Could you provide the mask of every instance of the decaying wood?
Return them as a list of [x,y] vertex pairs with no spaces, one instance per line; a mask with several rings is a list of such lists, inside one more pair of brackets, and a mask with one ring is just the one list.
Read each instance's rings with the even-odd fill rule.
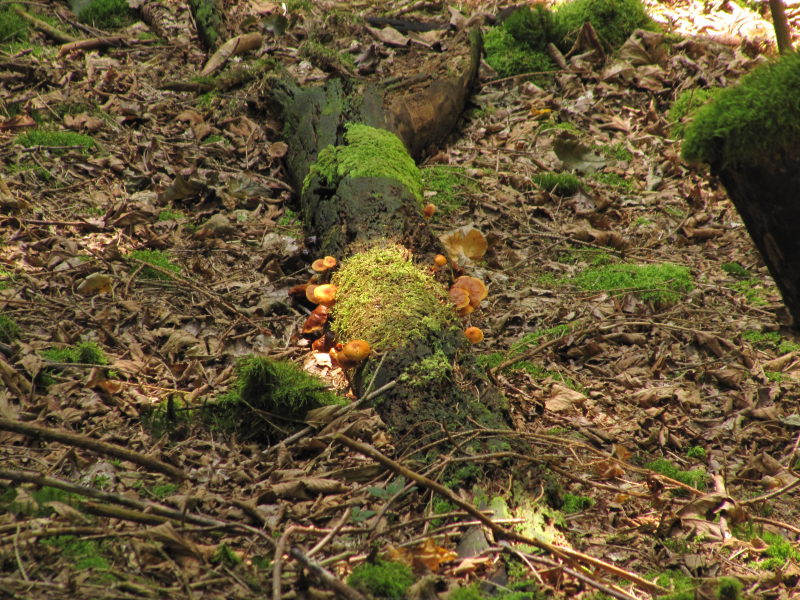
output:
[[776,156],[770,165],[750,165],[738,164],[731,168],[721,169],[712,167],[712,172],[720,178],[779,289],[796,326],[800,325],[800,263],[797,259],[800,254],[800,238],[797,234],[796,227],[800,214],[797,202],[797,191],[800,187],[800,175],[794,153],[786,151],[783,155]]
[[[392,131],[404,142],[411,155],[417,158],[429,147],[441,143],[455,126],[476,81],[481,52],[481,38],[477,30],[462,39],[465,59],[457,75],[438,79],[424,89],[403,93],[356,81],[334,79],[321,86],[301,88],[291,81],[283,81],[274,86],[272,97],[287,128],[289,150],[286,159],[289,175],[301,195],[301,209],[308,231],[319,240],[320,253],[345,258],[376,244],[397,243],[408,249],[417,261],[429,264],[434,254],[444,253],[441,244],[425,224],[418,199],[400,182],[392,179],[372,177],[343,178],[334,189],[318,177],[303,185],[310,166],[324,147],[341,143],[345,123],[356,122]],[[446,431],[470,426],[470,419],[494,427],[504,423],[504,400],[498,390],[475,368],[462,330],[458,326],[445,328],[436,339],[399,340],[396,348],[383,357],[380,368],[377,360],[367,361],[353,380],[358,395],[365,392],[370,381],[376,388],[396,380],[398,384],[383,395],[377,405],[378,412],[397,434],[426,431],[446,435]],[[413,385],[404,376],[409,369],[434,353],[433,347],[442,349],[454,366],[454,377],[460,381],[436,381],[424,389]],[[380,273],[365,273],[364,277],[380,277]],[[376,315],[380,318],[391,319],[391,315]],[[431,304],[440,301],[431,296]]]

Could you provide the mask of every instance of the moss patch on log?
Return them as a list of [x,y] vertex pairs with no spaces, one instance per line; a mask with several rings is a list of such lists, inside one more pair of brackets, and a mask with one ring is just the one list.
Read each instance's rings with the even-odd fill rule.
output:
[[740,84],[720,93],[716,99],[699,110],[686,132],[682,152],[683,159],[692,162],[705,162],[717,169],[723,169],[739,164],[773,164],[776,156],[794,151],[800,138],[800,103],[796,92],[800,87],[800,54],[792,53],[783,56],[779,61],[759,67],[741,80]]
[[315,176],[334,188],[342,178],[379,177],[393,179],[402,183],[421,203],[423,199],[421,172],[407,151],[402,141],[394,134],[388,131],[357,123],[347,123],[343,145],[329,146],[321,150],[303,182],[303,193]]
[[333,309],[333,330],[339,340],[365,339],[378,351],[392,350],[432,336],[438,337],[449,327],[458,325],[455,311],[448,301],[445,288],[424,270],[414,265],[399,245],[376,246],[345,260],[332,281],[338,287],[337,302]]

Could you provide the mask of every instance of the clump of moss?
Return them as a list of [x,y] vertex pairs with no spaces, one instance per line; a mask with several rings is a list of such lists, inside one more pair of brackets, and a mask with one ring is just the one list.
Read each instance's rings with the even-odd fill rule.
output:
[[637,28],[653,29],[655,25],[646,12],[641,0],[574,0],[560,6],[556,14],[556,22],[560,48],[565,51],[571,47],[584,23],[590,22],[601,40],[612,49],[620,47]]
[[683,158],[688,161],[708,163],[719,170],[738,164],[770,164],[779,152],[794,152],[800,133],[800,105],[797,101],[796,89],[800,89],[800,53],[787,53],[775,62],[759,67],[743,78],[739,84],[720,92],[715,100],[698,110],[693,121],[686,131],[682,151]]
[[4,314],[0,313],[0,342],[7,343],[11,343],[19,337],[20,331],[19,326],[14,319]]
[[547,191],[560,196],[570,196],[585,188],[583,182],[575,175],[568,173],[560,173],[548,172],[534,175],[532,179],[535,184]]
[[680,138],[684,136],[685,131],[698,109],[704,106],[713,100],[723,88],[691,88],[685,90],[678,95],[672,104],[667,114],[667,117],[670,124],[670,132],[673,137]]
[[[181,271],[181,267],[171,262],[166,254],[162,251],[156,250],[143,249],[134,251],[129,254],[129,258],[138,260],[179,275]],[[164,280],[168,280],[171,278],[166,274],[146,266],[141,269],[141,275],[146,278]]]
[[48,537],[40,541],[42,545],[52,547],[58,549],[67,558],[73,560],[75,570],[85,570],[89,569],[106,570],[110,568],[108,560],[103,556],[103,552],[101,546],[97,541],[82,539],[71,535]]
[[429,273],[413,264],[398,245],[375,248],[356,254],[343,262],[341,268],[333,277],[333,283],[338,287],[337,301],[333,308],[333,330],[339,340],[366,339],[375,350],[381,351],[398,347],[402,343],[413,343],[420,338],[425,338],[430,331],[440,333],[449,326],[457,325],[456,314],[446,296],[446,291]]
[[560,510],[566,514],[576,513],[590,508],[594,505],[594,501],[591,497],[577,495],[570,493],[565,493],[563,499],[563,504]]
[[684,294],[694,289],[693,282],[688,268],[670,263],[643,265],[626,264],[622,263],[589,268],[575,276],[575,284],[584,290],[605,291],[618,294],[631,292],[644,301],[651,301],[661,306],[671,305],[680,300]]
[[596,181],[608,186],[630,191],[634,188],[634,183],[623,176],[617,173],[610,172],[596,171],[588,175]]
[[303,184],[304,192],[314,177],[318,177],[328,185],[335,186],[341,178],[382,177],[400,181],[421,203],[423,199],[421,173],[400,139],[391,132],[356,123],[347,123],[343,145],[326,147],[319,152],[317,159],[311,166]]
[[90,341],[83,341],[76,345],[59,348],[53,348],[42,350],[41,355],[52,362],[103,365],[108,364],[108,359],[105,353],[96,342]]
[[348,585],[363,593],[390,600],[403,600],[407,589],[413,584],[415,579],[411,568],[403,564],[399,563],[380,560],[374,563],[366,563],[355,568],[347,580]]
[[82,147],[88,149],[93,148],[97,145],[91,136],[68,131],[56,131],[36,128],[16,136],[15,142],[25,147],[31,147],[40,146],[54,149],[54,152],[58,153],[66,151],[60,147]]
[[23,42],[28,40],[29,25],[27,21],[21,17],[9,6],[0,7],[0,45],[4,45],[13,42]]
[[774,349],[783,354],[795,351],[800,349],[800,344],[795,343],[783,338],[779,333],[774,331],[764,332],[753,330],[747,330],[742,333],[742,339],[749,342],[758,348],[767,349]]
[[308,40],[299,47],[298,52],[300,56],[307,59],[316,66],[325,71],[332,71],[349,73],[353,73],[355,66],[354,58],[349,54],[337,51],[314,40]]
[[219,44],[222,36],[223,26],[222,18],[214,0],[190,0],[189,4],[197,27],[198,35],[205,46],[210,49],[215,49]]
[[185,216],[183,212],[167,209],[166,209],[159,212],[157,219],[159,222],[177,220],[185,218]]
[[724,263],[721,267],[723,271],[733,276],[741,279],[748,278],[751,276],[750,272],[739,263],[737,262],[727,262],[729,263]]
[[519,44],[510,34],[499,26],[488,31],[484,39],[487,63],[502,77],[508,77],[525,73],[539,73],[554,70],[556,67],[551,58],[545,52],[532,51]]
[[702,469],[695,469],[686,471],[678,468],[671,462],[666,459],[658,459],[644,465],[649,469],[699,490],[705,489],[708,478],[708,474]]
[[327,389],[322,381],[310,375],[292,363],[276,361],[257,355],[248,355],[239,359],[236,366],[237,379],[229,391],[204,407],[204,417],[207,422],[224,430],[247,429],[257,426],[263,429],[264,420],[258,417],[258,413],[266,413],[268,423],[277,418],[293,421],[302,419],[310,409],[329,404],[340,404],[344,401]]
[[699,446],[693,446],[688,449],[686,454],[687,458],[691,458],[701,460],[705,460],[707,453],[703,447]]
[[131,16],[129,5],[126,0],[91,0],[77,11],[78,21],[85,23],[101,29],[112,29],[128,26],[133,20]]

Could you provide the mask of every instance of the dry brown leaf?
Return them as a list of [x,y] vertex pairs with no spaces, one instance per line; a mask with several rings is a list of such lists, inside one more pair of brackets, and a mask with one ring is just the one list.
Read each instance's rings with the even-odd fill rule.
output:
[[104,294],[111,291],[112,278],[108,275],[104,273],[97,272],[89,275],[83,279],[76,289],[77,292],[83,295]]
[[558,412],[581,407],[587,401],[587,397],[580,393],[572,389],[562,385],[555,383],[551,386],[550,393],[550,397],[545,400],[545,408],[550,411],[554,412]]

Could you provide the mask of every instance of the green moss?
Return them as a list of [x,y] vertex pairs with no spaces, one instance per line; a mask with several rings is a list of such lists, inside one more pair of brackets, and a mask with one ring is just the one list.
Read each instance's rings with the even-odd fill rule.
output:
[[[142,250],[135,250],[128,255],[129,258],[138,260],[160,268],[176,274],[181,273],[181,267],[171,262],[166,254],[159,250],[154,250],[144,249]],[[170,280],[169,276],[159,271],[146,266],[141,269],[140,274],[144,277],[149,279]],[[138,262],[134,266],[139,267]]]
[[664,588],[674,590],[671,594],[659,596],[661,600],[695,600],[695,585],[692,578],[681,571],[677,570],[665,570],[664,572],[650,577],[655,579],[655,583]]
[[292,237],[299,238],[303,236],[303,224],[297,213],[288,208],[284,208],[283,215],[278,219],[277,223],[278,227],[285,229],[284,233]]
[[721,92],[715,100],[697,111],[693,122],[686,131],[682,151],[683,159],[692,162],[704,162],[721,169],[740,164],[772,164],[775,157],[783,153],[795,153],[800,133],[800,105],[797,101],[796,89],[800,89],[800,53],[787,53],[776,62],[759,67],[741,80],[740,84]]
[[748,278],[748,279],[737,281],[727,286],[732,290],[742,295],[748,303],[754,306],[764,306],[768,304],[767,295],[767,291],[759,280],[755,278]]
[[337,51],[314,40],[308,40],[299,47],[298,52],[300,56],[307,59],[313,64],[324,71],[332,71],[350,73],[354,72],[355,66],[354,58],[349,54]]
[[5,512],[21,516],[44,517],[51,516],[54,512],[53,508],[47,504],[55,501],[75,507],[80,505],[82,497],[56,488],[45,486],[27,493],[21,497],[15,488],[11,487],[0,486],[0,508]]
[[569,122],[556,122],[552,120],[549,120],[544,122],[539,126],[538,131],[543,132],[552,130],[573,132],[576,133],[580,133],[581,130],[576,126]]
[[590,178],[603,184],[623,190],[630,191],[634,190],[634,185],[632,181],[625,178],[617,173],[609,172],[597,171],[589,174]]
[[263,356],[249,355],[240,359],[237,364],[237,378],[236,389],[238,397],[235,402],[254,409],[263,410],[282,417],[293,418],[303,418],[308,410],[327,404],[337,404],[341,402],[333,392],[329,391],[321,380],[308,374],[301,368],[291,363],[271,360]]
[[126,0],[91,0],[76,12],[79,21],[101,29],[114,29],[124,27],[132,23],[133,19],[128,4]]
[[227,545],[223,543],[218,546],[216,551],[210,560],[214,564],[221,564],[227,567],[232,568],[242,563],[241,557]]
[[605,291],[617,294],[632,292],[642,300],[651,301],[661,306],[671,305],[679,301],[683,295],[693,289],[693,282],[688,268],[670,263],[644,265],[622,264],[613,264],[590,268],[578,274],[574,280],[577,286],[584,290]]
[[419,387],[425,387],[434,382],[451,379],[453,367],[449,359],[441,349],[437,349],[434,353],[424,357],[406,369],[398,379],[402,382],[409,382],[413,385]]
[[600,38],[610,48],[619,48],[637,28],[654,29],[654,25],[640,0],[574,0],[560,6],[556,13],[557,37],[560,41],[559,46],[565,52],[571,47],[584,23],[590,22]]
[[89,569],[106,570],[110,568],[110,564],[104,556],[100,545],[97,541],[82,539],[75,536],[68,535],[66,536],[58,536],[46,538],[38,542],[44,546],[48,546],[59,549],[63,556],[73,561],[75,570],[85,570]]
[[220,42],[222,31],[222,19],[214,0],[190,0],[189,4],[197,26],[198,34],[206,47],[210,49],[216,48]]
[[29,26],[28,22],[17,14],[9,5],[0,7],[0,45],[4,45],[13,42],[27,42],[29,33]]
[[185,218],[185,214],[180,211],[166,209],[159,212],[157,219],[160,222],[166,221],[179,220]]
[[620,161],[630,161],[633,157],[632,153],[627,149],[624,143],[620,142],[612,145],[594,145],[592,149],[599,152],[605,156]]
[[565,493],[563,497],[563,504],[560,510],[566,514],[577,513],[591,508],[594,504],[594,500],[589,497],[577,495],[569,493]]
[[104,365],[108,364],[108,359],[105,353],[96,342],[90,341],[85,341],[75,345],[62,348],[50,348],[41,351],[41,356],[50,361],[58,363],[70,363],[85,364]]
[[687,458],[701,460],[705,460],[707,454],[705,449],[700,446],[693,446],[688,449],[686,453]]
[[53,149],[54,153],[62,153],[67,151],[59,147],[81,147],[87,149],[94,148],[96,145],[94,140],[90,136],[68,131],[56,131],[44,129],[34,129],[21,134],[15,138],[15,142],[25,147],[33,147],[40,146]]
[[691,88],[683,91],[676,98],[668,111],[667,118],[670,124],[670,132],[673,137],[678,138],[683,137],[686,129],[697,110],[704,106],[717,97],[723,88]]
[[528,6],[523,6],[512,13],[502,24],[503,29],[509,33],[515,40],[523,44],[532,50],[545,51],[548,43],[552,42],[556,33],[556,25],[553,13],[542,4],[537,4],[532,8]]
[[0,290],[9,289],[12,285],[15,279],[15,277],[12,272],[2,268],[0,268]]
[[333,308],[333,330],[339,340],[365,339],[378,351],[393,349],[400,345],[413,343],[420,338],[426,339],[431,331],[440,334],[448,327],[458,325],[455,313],[447,299],[445,289],[426,271],[414,265],[405,255],[403,249],[397,246],[375,248],[355,255],[343,262],[341,268],[333,277],[333,283],[338,287],[337,301]]
[[645,467],[663,475],[699,490],[705,489],[708,478],[706,471],[702,469],[697,469],[685,471],[677,468],[674,464],[666,459],[659,459],[646,464]]
[[[518,42],[503,26],[490,28],[484,37],[484,45],[486,53],[486,62],[502,77],[508,77],[525,73],[535,73],[551,71],[557,68],[548,54],[543,51],[530,49],[525,44]],[[547,79],[538,77],[534,81],[543,81]]]
[[465,587],[459,587],[451,591],[448,596],[448,600],[482,600],[486,597],[481,592],[478,583],[474,583]]
[[375,177],[388,178],[401,182],[421,203],[423,199],[421,174],[413,159],[409,155],[402,141],[394,134],[388,131],[356,123],[348,123],[344,137],[345,145],[329,146],[321,150],[304,181],[303,192],[314,177],[318,177],[328,185],[335,187],[341,178]]
[[562,196],[570,196],[584,189],[584,184],[578,177],[570,173],[562,173],[548,172],[534,175],[532,179],[535,184],[546,191]]
[[726,262],[721,267],[723,271],[729,274],[739,278],[749,278],[751,275],[749,271],[743,267],[740,263],[736,262]]
[[20,331],[19,326],[14,319],[4,314],[0,313],[0,342],[7,343],[11,343],[19,337]]
[[355,568],[347,580],[347,584],[363,593],[367,593],[380,598],[385,598],[389,600],[403,600],[407,589],[414,583],[415,578],[410,567],[400,563],[384,561],[378,561],[374,563],[365,563]]
[[463,197],[468,194],[478,192],[479,188],[478,183],[466,176],[464,168],[455,166],[438,165],[421,169],[422,183],[425,190],[437,193],[430,199],[442,214],[448,214],[464,205]]

